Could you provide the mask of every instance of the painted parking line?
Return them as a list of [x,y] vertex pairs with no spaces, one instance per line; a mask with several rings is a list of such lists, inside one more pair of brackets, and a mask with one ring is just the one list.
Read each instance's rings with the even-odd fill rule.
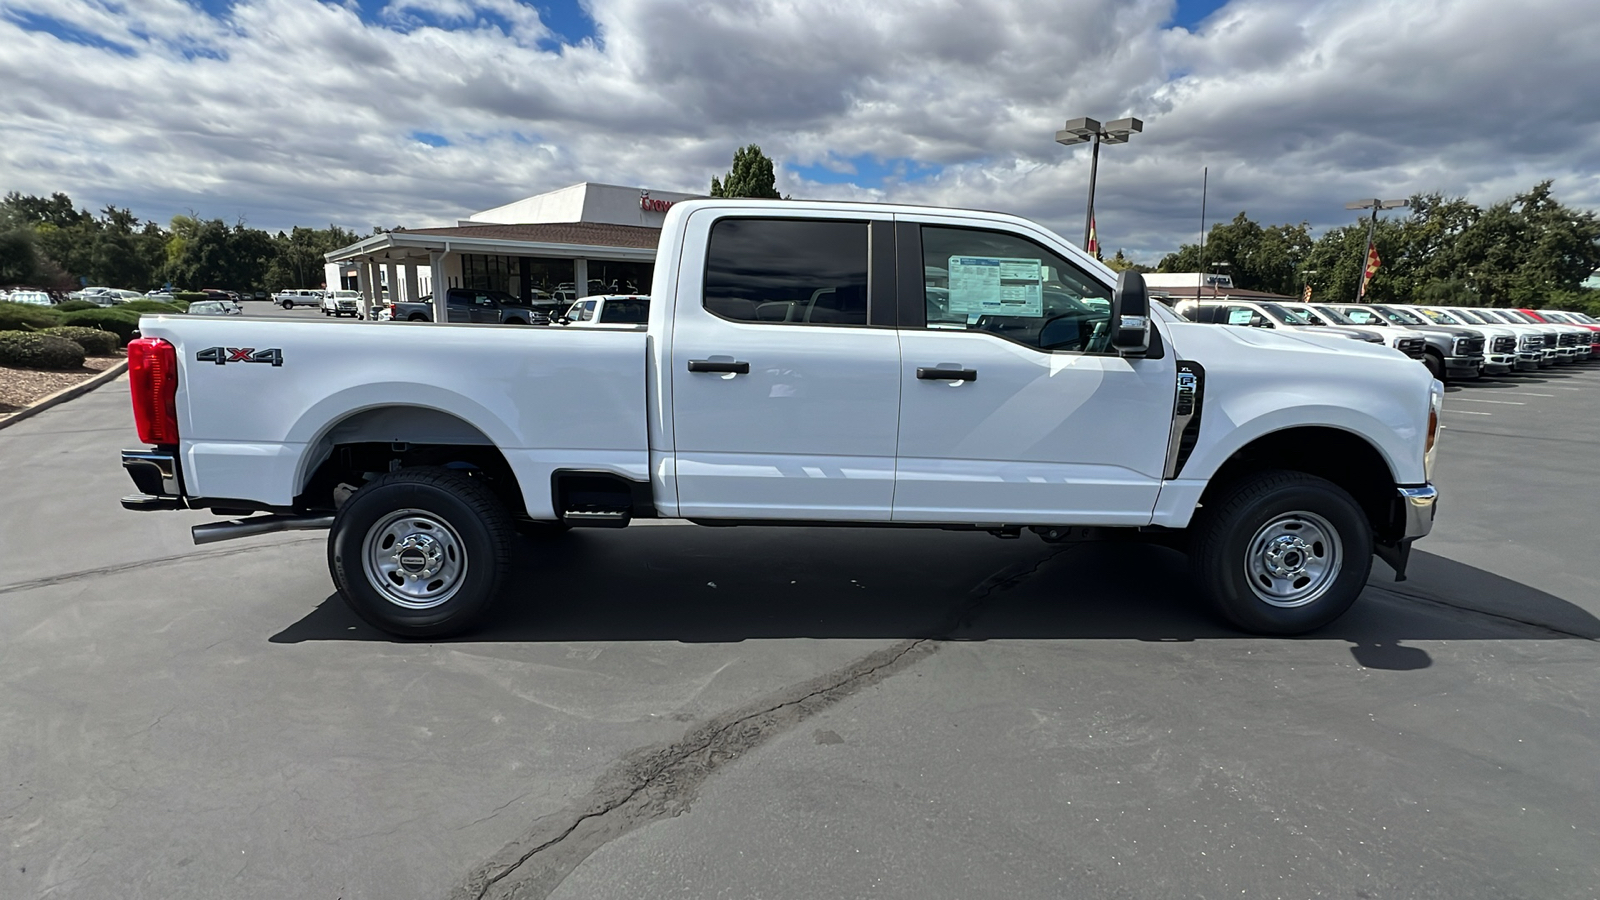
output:
[[1467,410],[1460,410],[1447,407],[1443,410],[1448,413],[1453,413],[1465,415],[1489,416],[1493,413],[1471,411]]
[[1507,405],[1527,405],[1526,403],[1518,401],[1507,401],[1465,397],[1453,397],[1447,402],[1474,402]]
[[1539,397],[1552,398],[1557,395],[1553,395],[1540,393],[1524,392],[1519,391],[1508,395],[1511,396],[1526,396]]

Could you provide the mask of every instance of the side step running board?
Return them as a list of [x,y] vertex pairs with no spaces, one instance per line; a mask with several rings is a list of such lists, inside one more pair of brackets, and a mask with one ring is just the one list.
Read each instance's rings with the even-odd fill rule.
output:
[[331,528],[334,519],[334,515],[304,515],[270,514],[263,516],[255,516],[229,521],[193,526],[191,530],[193,540],[196,545],[292,530],[314,530]]
[[631,514],[628,510],[618,509],[592,509],[588,510],[569,510],[562,512],[561,519],[564,524],[575,527],[623,528],[627,526],[631,519]]

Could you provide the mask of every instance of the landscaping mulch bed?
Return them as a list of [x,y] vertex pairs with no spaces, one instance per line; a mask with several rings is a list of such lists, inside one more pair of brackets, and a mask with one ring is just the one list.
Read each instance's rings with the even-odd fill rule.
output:
[[75,370],[53,371],[0,366],[0,417],[16,412],[49,395],[87,380],[121,362],[126,357],[119,355],[114,357],[91,357],[86,359],[83,367]]

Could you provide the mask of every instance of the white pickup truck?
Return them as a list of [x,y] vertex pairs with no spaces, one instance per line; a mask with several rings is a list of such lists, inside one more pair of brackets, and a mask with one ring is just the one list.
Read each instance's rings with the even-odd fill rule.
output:
[[1402,577],[1411,543],[1431,529],[1436,493],[1430,483],[1443,387],[1399,351],[1348,339],[1191,324],[1149,301],[1139,275],[1114,273],[1038,224],[998,213],[868,204],[710,199],[675,204],[661,234],[644,330],[565,329],[371,323],[344,330],[290,319],[145,317],[129,355],[135,417],[145,448],[122,455],[140,493],[122,501],[131,510],[202,508],[237,520],[195,526],[197,543],[296,528],[331,528],[327,558],[337,590],[366,620],[398,636],[438,636],[471,628],[502,587],[518,525],[621,527],[638,518],[675,517],[702,524],[937,527],[1066,541],[1135,534],[1187,549],[1203,592],[1235,626],[1258,633],[1303,633],[1341,616],[1364,587],[1375,552]]

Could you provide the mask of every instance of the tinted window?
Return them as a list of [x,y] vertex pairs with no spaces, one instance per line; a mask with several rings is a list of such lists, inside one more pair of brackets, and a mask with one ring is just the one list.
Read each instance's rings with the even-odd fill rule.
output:
[[739,321],[797,325],[867,325],[868,230],[866,222],[801,221],[731,218],[718,221],[712,228],[707,260],[704,308],[723,318]]
[[625,324],[645,324],[648,319],[648,301],[636,298],[608,300],[605,306],[604,318],[606,322]]
[[927,328],[986,332],[1042,350],[1094,352],[1106,350],[1111,289],[1037,243],[1017,235],[971,229],[922,226],[922,235]]

